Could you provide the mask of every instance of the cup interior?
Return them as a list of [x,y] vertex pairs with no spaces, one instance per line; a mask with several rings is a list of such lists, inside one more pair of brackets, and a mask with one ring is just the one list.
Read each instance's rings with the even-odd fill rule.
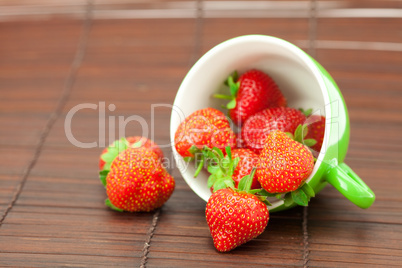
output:
[[[328,103],[328,94],[325,88],[322,76],[310,57],[300,49],[284,40],[268,36],[253,35],[238,37],[221,43],[202,56],[190,70],[182,82],[175,99],[171,117],[170,132],[173,152],[178,167],[184,179],[193,191],[203,199],[207,201],[211,193],[207,186],[208,172],[203,170],[196,179],[193,176],[196,168],[193,162],[187,163],[176,153],[174,146],[174,134],[181,121],[196,110],[211,107],[227,112],[220,107],[225,101],[213,98],[212,95],[216,93],[225,93],[223,83],[232,72],[237,70],[240,74],[252,68],[260,69],[273,78],[287,99],[289,107],[306,109],[313,108],[313,114],[326,115],[329,111],[325,111],[325,103]],[[313,177],[322,158],[320,153],[314,170],[309,179]]]

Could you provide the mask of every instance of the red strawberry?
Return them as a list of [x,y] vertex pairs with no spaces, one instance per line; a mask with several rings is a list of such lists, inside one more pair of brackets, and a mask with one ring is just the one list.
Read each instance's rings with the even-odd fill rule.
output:
[[317,143],[310,147],[317,153],[319,153],[321,149],[324,137],[325,129],[325,116],[313,115],[309,117],[308,117],[306,121],[306,123],[308,126],[308,132],[306,138],[311,139],[313,139],[317,141]]
[[210,148],[215,147],[223,150],[226,146],[235,147],[235,135],[231,128],[228,120],[222,112],[212,108],[204,108],[193,113],[182,122],[180,124],[175,134],[175,148],[180,155],[184,157],[191,157],[195,156],[188,150],[194,145],[199,149],[203,149],[205,145]]
[[237,79],[231,76],[228,78],[227,83],[230,88],[231,96],[228,96],[216,94],[215,97],[219,98],[230,99],[231,101],[226,105],[229,110],[229,114],[234,123],[241,126],[247,118],[260,111],[267,108],[272,107],[286,106],[286,100],[285,98],[272,78],[260,70],[252,69],[240,76],[236,83],[233,81]]
[[286,132],[294,133],[298,125],[302,124],[306,119],[304,114],[300,111],[296,109],[288,107],[278,107],[274,108],[269,108],[262,111],[248,118],[242,128],[242,137],[244,141],[245,147],[250,149],[259,154],[265,145],[265,141],[269,133],[274,130],[279,130]]
[[215,247],[218,251],[223,252],[229,251],[247,242],[261,234],[265,229],[268,223],[269,217],[269,212],[266,205],[258,197],[243,190],[239,192],[231,188],[225,188],[217,191],[210,196],[206,208],[206,218]]
[[121,152],[126,149],[130,147],[135,146],[136,148],[143,147],[153,150],[157,154],[162,162],[164,156],[162,151],[157,144],[150,140],[144,137],[136,136],[131,137],[123,138],[114,142],[102,151],[99,161],[99,170],[105,170],[103,169],[109,170],[112,162],[117,156]]
[[108,198],[105,203],[112,208],[121,211],[139,212],[140,211],[151,211],[163,205],[170,198],[175,186],[175,182],[168,172],[163,168],[162,163],[156,153],[146,148],[129,148],[119,154],[117,158],[112,163],[110,171],[107,175],[106,180],[106,187]]
[[314,165],[314,157],[308,148],[304,145],[290,138],[288,135],[281,131],[276,130],[269,133],[262,151],[260,155],[260,165],[257,171],[258,180],[263,188],[270,193],[285,193],[297,190],[306,180],[312,172]]

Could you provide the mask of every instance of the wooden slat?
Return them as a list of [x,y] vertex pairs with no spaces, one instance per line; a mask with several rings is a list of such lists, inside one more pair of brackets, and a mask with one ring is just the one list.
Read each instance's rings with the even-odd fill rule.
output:
[[[83,266],[88,267],[138,267],[146,261],[146,267],[217,267],[272,266],[276,267],[313,266],[326,267],[399,266],[402,261],[402,213],[399,195],[402,159],[400,133],[402,129],[401,52],[400,18],[328,18],[323,12],[317,20],[307,18],[281,18],[125,19],[96,19],[85,22],[87,1],[64,2],[59,0],[56,6],[40,9],[53,15],[46,19],[43,15],[18,17],[0,22],[0,126],[0,153],[3,157],[0,166],[0,214],[5,216],[0,225],[0,266],[33,267]],[[312,200],[308,209],[298,208],[272,214],[266,231],[256,239],[226,254],[218,253],[214,248],[205,217],[205,203],[188,187],[174,164],[170,147],[169,108],[159,108],[151,115],[153,104],[172,104],[178,87],[191,66],[203,53],[224,40],[243,34],[264,34],[276,36],[298,44],[317,59],[330,73],[338,84],[347,102],[351,124],[351,137],[346,163],[376,192],[376,202],[367,211],[357,208],[329,185]],[[161,145],[169,163],[168,169],[176,179],[176,188],[172,196],[158,213],[117,213],[104,206],[105,190],[98,178],[98,160],[103,147],[99,145],[99,109],[82,109],[73,116],[72,133],[81,142],[98,142],[97,147],[85,149],[77,147],[67,139],[64,125],[67,114],[75,106],[86,103],[99,105],[100,101],[115,105],[115,111],[106,110],[105,146],[109,143],[109,118],[140,116],[153,128],[155,141]],[[197,3],[193,1],[154,1],[137,3],[93,1],[94,18],[102,12],[128,11],[142,8],[152,10],[177,8],[196,14]],[[401,8],[397,1],[371,1],[348,0],[335,2],[319,1],[318,6],[335,12],[340,8]],[[25,1],[3,1],[5,6],[17,5],[16,11],[32,10],[50,2],[37,0],[24,7]],[[54,113],[65,88],[67,78],[71,84],[60,114]],[[126,126],[126,135],[141,135],[138,123],[132,122]],[[79,43],[84,25],[90,27],[84,49]],[[84,54],[79,66],[72,64],[78,50]],[[227,10],[209,11],[203,14],[232,14],[228,5]],[[316,38],[315,50],[309,48],[309,38]],[[309,14],[310,3],[306,2],[303,10],[298,13]],[[51,116],[56,116],[54,123],[49,124]],[[77,68],[73,76],[69,73],[72,68]],[[239,3],[227,1],[232,7]],[[113,134],[120,136],[116,127]]]

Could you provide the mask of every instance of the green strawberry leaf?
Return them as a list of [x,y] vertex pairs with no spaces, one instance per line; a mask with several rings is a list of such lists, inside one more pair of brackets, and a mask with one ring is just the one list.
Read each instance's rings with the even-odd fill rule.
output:
[[240,82],[235,82],[235,78],[233,76],[229,76],[227,80],[227,84],[229,87],[231,96],[235,98],[237,95],[238,91],[240,87]]
[[193,145],[189,148],[188,152],[189,150],[189,154],[190,153],[195,156],[197,154],[201,152],[201,151],[197,146]]
[[217,171],[220,170],[218,166],[216,165],[208,165],[207,168],[208,172],[212,174],[217,173],[215,172],[219,172]]
[[305,139],[303,142],[303,144],[309,147],[315,146],[314,145],[318,142],[314,139]]
[[198,164],[197,162],[197,168],[194,174],[194,178],[196,178],[199,174],[203,168],[204,167],[204,163],[205,159],[206,158],[202,157],[201,158],[198,162],[197,160]]
[[231,160],[231,166],[230,168],[232,176],[234,172],[234,171],[238,165],[238,164],[240,161],[240,157],[236,157],[235,160],[234,158],[232,162]]
[[[223,99],[232,100],[233,98],[232,96],[220,94],[214,94],[213,96],[214,98]],[[223,108],[226,108],[226,106],[223,106]]]
[[270,193],[265,190],[266,189],[261,189],[261,190],[259,194],[263,196],[274,197],[276,197],[277,194],[273,193]]
[[109,151],[109,148],[108,151],[105,153],[101,155],[101,159],[106,162],[112,162],[115,158],[118,155],[114,153],[116,152],[113,152]]
[[294,140],[296,141],[300,141],[298,142],[302,141],[302,126],[300,123],[296,129],[294,133]]
[[229,87],[230,95],[218,94],[214,94],[213,97],[215,98],[222,99],[226,99],[231,101],[225,106],[222,107],[230,110],[236,107],[236,100],[237,94],[239,90],[240,86],[240,82],[234,82],[237,81],[238,77],[237,71],[236,71],[231,75],[230,75],[226,81],[225,80],[224,84]]
[[[116,141],[115,146],[118,150],[119,153],[125,150],[129,147],[129,144],[127,140],[124,137],[120,139],[121,140]],[[142,144],[141,140],[140,142],[139,140],[140,145]],[[137,148],[136,146],[135,148]]]
[[238,190],[240,191],[244,191],[248,193],[250,191],[253,180],[256,170],[256,169],[254,166],[250,174],[243,177],[240,181],[238,185]]
[[186,162],[189,162],[195,159],[193,158],[195,157],[185,157],[182,159]]
[[272,204],[267,200],[267,196],[257,196],[259,200],[266,204],[268,206],[272,206]]
[[101,155],[101,158],[104,162],[105,160],[105,166],[104,164],[103,170],[110,170],[111,165],[114,160],[119,154],[121,152],[125,151],[128,147],[128,141],[124,138],[119,139],[121,140],[117,140],[110,145],[105,153]]
[[309,199],[305,193],[301,189],[297,189],[297,190],[291,192],[291,196],[294,202],[299,205],[304,206],[308,206]]
[[294,140],[300,143],[303,143],[304,139],[306,136],[308,132],[308,128],[306,124],[302,125],[301,123],[296,129],[294,135]]
[[259,194],[260,193],[262,189],[252,189],[248,191],[248,193],[252,194],[256,195],[254,194]]
[[214,164],[218,163],[218,158],[217,153],[213,151],[213,150],[206,146],[205,145],[202,151],[203,156],[206,160],[210,161],[212,160]]
[[217,176],[215,174],[211,174],[208,178],[207,185],[208,188],[211,188],[215,183],[217,179]]
[[282,194],[279,193],[275,195],[275,199],[276,198],[280,200],[284,200],[284,198],[282,198]]
[[306,194],[308,198],[315,197],[315,192],[314,190],[309,184],[305,183],[301,188],[305,194]]
[[111,166],[112,162],[105,162],[105,164],[102,170],[107,170],[108,172],[111,168]]
[[125,210],[118,208],[112,204],[110,200],[107,198],[105,201],[105,205],[112,209],[116,211],[122,212]]
[[252,182],[252,178],[250,178],[250,175],[245,175],[240,181],[238,185],[238,190],[241,191],[246,191],[247,193],[247,188],[249,184],[250,186]]
[[311,115],[313,110],[312,108],[305,110],[302,108],[298,109],[307,117]]
[[216,155],[220,158],[224,158],[223,152],[218,148],[217,147],[213,147],[212,149],[215,154],[216,152]]
[[140,139],[141,140],[137,142],[129,146],[129,147],[134,148],[139,148],[143,145],[143,141]]
[[109,170],[103,170],[99,172],[99,176],[102,183],[105,188],[106,186],[106,178],[109,172]]
[[289,132],[285,132],[285,133],[290,139],[294,140],[294,135],[293,134]]
[[236,107],[237,101],[234,99],[232,99],[226,106],[227,109],[234,109]]
[[284,203],[285,207],[289,207],[290,206],[294,203],[290,192],[289,192],[285,194],[284,199]]
[[225,149],[227,155],[229,159],[232,159],[231,147],[230,146],[226,146]]
[[224,178],[218,178],[213,185],[213,190],[214,192],[218,190],[227,188],[228,186],[226,185],[231,185],[230,180],[234,183],[232,178],[222,177]]
[[233,180],[230,176],[229,178],[225,179],[224,182],[226,186],[226,188],[235,188],[235,185]]

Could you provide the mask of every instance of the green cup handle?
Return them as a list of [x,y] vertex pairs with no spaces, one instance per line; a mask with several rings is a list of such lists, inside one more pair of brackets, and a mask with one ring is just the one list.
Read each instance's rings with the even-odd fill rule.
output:
[[342,194],[353,203],[359,207],[364,209],[370,207],[373,203],[375,199],[375,195],[371,189],[366,185],[352,169],[344,163],[336,163],[331,165],[330,166],[328,174],[327,172],[326,180]]

